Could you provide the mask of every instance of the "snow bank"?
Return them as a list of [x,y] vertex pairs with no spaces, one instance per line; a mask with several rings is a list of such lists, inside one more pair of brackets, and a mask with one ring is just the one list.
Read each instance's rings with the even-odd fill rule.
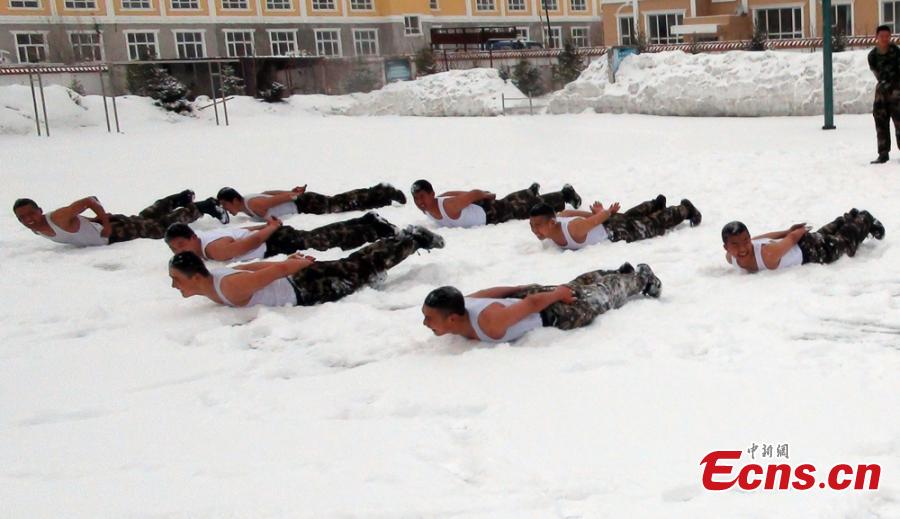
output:
[[[614,85],[608,82],[607,61],[603,59],[592,63],[578,79],[550,98],[549,113],[579,113],[588,108],[600,112],[693,116],[770,116],[813,115],[822,113],[823,100],[822,83],[822,57],[821,53],[765,52],[737,51],[719,54],[690,54],[679,51],[628,56],[619,67]],[[866,61],[866,50],[834,54],[834,100],[836,113],[870,113],[875,83]]]
[[501,79],[497,70],[484,68],[464,70],[454,70],[427,76],[413,81],[392,83],[379,90],[366,94],[357,94],[353,96],[357,102],[338,112],[348,115],[400,115],[423,116],[490,116],[502,113],[501,92],[508,97],[525,97],[517,88]]

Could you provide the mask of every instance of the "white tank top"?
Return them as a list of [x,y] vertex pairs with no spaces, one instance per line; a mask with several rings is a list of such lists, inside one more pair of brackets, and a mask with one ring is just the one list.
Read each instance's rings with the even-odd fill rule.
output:
[[478,323],[478,318],[485,308],[496,302],[506,307],[521,301],[520,299],[510,298],[503,299],[481,298],[465,298],[465,306],[472,326],[478,337],[481,341],[494,343],[509,342],[514,341],[529,331],[543,326],[542,318],[539,313],[533,313],[528,315],[519,322],[508,328],[504,336],[499,339],[494,339],[485,334],[480,327]]
[[[290,282],[288,277],[278,279],[254,293],[246,307],[258,305],[273,307],[297,304],[297,300],[293,285]],[[214,287],[218,296],[227,306],[236,307],[223,293],[221,289],[221,281],[226,277],[233,274],[244,272],[239,270],[228,268],[216,269],[211,271],[214,283]]]
[[102,225],[91,221],[80,215],[76,216],[79,223],[79,227],[77,231],[73,233],[67,232],[54,223],[52,219],[53,213],[49,213],[47,217],[48,224],[54,232],[55,236],[49,236],[39,233],[38,234],[58,243],[69,244],[81,247],[92,246],[108,245],[109,239],[105,237],[101,236]]
[[[802,264],[803,257],[801,249],[795,244],[781,259],[778,266],[774,270],[779,270],[796,266]],[[752,241],[753,249],[758,271],[770,270],[765,264],[761,252],[762,246],[771,242],[771,240],[761,239]],[[736,258],[732,257],[731,260],[732,265],[743,270],[738,264]]]
[[440,226],[447,227],[456,227],[467,228],[486,225],[486,214],[483,208],[475,204],[471,204],[463,209],[460,214],[459,218],[453,219],[448,216],[444,208],[444,200],[448,197],[437,197],[438,207],[441,215],[440,219],[435,218],[429,214]]
[[575,240],[571,235],[568,229],[569,223],[577,218],[575,217],[561,217],[557,219],[560,224],[566,243],[562,248],[569,250],[576,250],[608,240],[608,233],[606,229],[602,224],[590,230],[586,236],[585,241],[580,243]]
[[293,202],[290,201],[271,207],[265,215],[259,215],[252,211],[249,205],[250,200],[257,198],[269,198],[273,195],[261,194],[250,194],[245,196],[245,205],[247,212],[254,220],[263,221],[268,217],[272,217],[281,219],[283,217],[298,214],[297,205]]
[[[231,238],[237,241],[251,234],[251,231],[241,228],[234,228],[232,229],[219,229],[208,231],[194,231],[201,243],[201,251],[204,259],[209,259],[206,253],[207,246],[213,242],[225,238]],[[228,261],[249,261],[265,258],[266,244],[264,243],[258,247],[247,252],[240,256],[235,257]]]

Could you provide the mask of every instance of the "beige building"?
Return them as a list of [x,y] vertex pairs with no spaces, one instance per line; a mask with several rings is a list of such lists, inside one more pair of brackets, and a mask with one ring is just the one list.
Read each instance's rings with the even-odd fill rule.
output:
[[[645,36],[648,44],[669,44],[699,41],[721,41],[750,39],[754,24],[767,34],[768,39],[793,39],[822,37],[822,5],[820,1],[762,0],[600,0],[605,45],[634,44],[639,34]],[[896,34],[900,28],[900,0],[833,0],[832,7],[833,24],[847,35],[872,35],[879,24],[888,24]]]

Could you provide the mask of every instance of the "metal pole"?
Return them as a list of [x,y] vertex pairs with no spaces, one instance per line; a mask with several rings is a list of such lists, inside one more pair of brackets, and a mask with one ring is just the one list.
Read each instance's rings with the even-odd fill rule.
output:
[[544,11],[546,17],[546,21],[548,34],[548,40],[549,44],[548,48],[554,48],[554,41],[550,21],[549,12],[547,6],[547,2],[550,0],[542,0]]
[[530,93],[528,94],[529,106],[529,111],[530,115],[533,115],[533,106],[532,97]]
[[116,98],[115,89],[115,85],[111,84],[112,90],[113,88],[112,103],[115,123],[117,129],[117,133],[121,133],[118,115]]
[[50,135],[49,128],[49,124],[46,107],[44,92],[41,75],[39,72],[37,75],[38,81],[41,97],[42,105],[42,109],[44,117],[45,134],[48,138]]
[[213,103],[215,113],[215,117],[217,126],[220,124],[219,120],[218,109],[214,84],[212,68],[211,62],[208,62],[208,70],[210,81],[211,95]]
[[98,76],[100,81],[101,91],[103,102],[105,117],[108,133],[111,133],[111,126],[110,122],[106,96],[106,91],[104,82],[104,78],[102,70],[98,70]]
[[220,83],[220,89],[222,96],[222,102],[224,114],[225,121],[225,125],[229,127],[229,118],[227,108],[226,98],[226,94],[224,91],[224,82],[222,78],[222,66],[221,62],[218,62],[218,67]]
[[28,74],[29,78],[31,91],[33,103],[33,105],[37,135],[41,137],[40,120],[39,113],[37,108],[36,95],[34,87],[34,76],[30,73]]
[[823,130],[828,130],[835,129],[834,120],[833,91],[832,58],[832,25],[831,0],[823,0],[823,79],[824,101],[824,123]]
[[501,93],[501,102],[502,112],[505,116],[505,95],[502,91]]

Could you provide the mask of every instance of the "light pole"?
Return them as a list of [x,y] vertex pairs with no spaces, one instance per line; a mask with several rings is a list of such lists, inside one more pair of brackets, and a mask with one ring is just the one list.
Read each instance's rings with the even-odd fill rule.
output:
[[824,97],[824,122],[823,129],[828,130],[835,129],[834,120],[833,95],[832,54],[832,17],[831,0],[823,0],[823,89]]

